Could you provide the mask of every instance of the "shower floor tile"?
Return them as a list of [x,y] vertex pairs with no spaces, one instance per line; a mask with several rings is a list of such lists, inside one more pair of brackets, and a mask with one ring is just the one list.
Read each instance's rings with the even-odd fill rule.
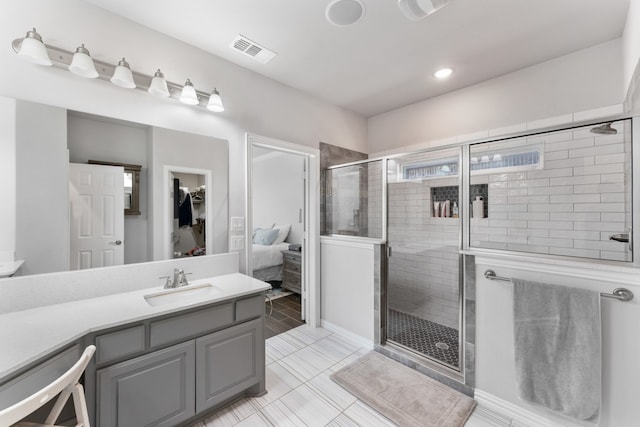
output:
[[392,309],[389,309],[387,333],[387,338],[397,343],[454,367],[459,367],[459,359],[458,330],[444,326],[434,322]]

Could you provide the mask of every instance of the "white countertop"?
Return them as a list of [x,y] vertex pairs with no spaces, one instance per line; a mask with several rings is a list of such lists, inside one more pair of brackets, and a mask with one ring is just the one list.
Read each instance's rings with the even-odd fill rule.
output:
[[148,304],[143,296],[163,290],[162,286],[70,302],[39,307],[0,315],[0,379],[57,350],[62,348],[89,333],[125,324],[225,300],[268,290],[271,285],[240,273],[235,273],[192,281],[190,287],[210,282],[217,291],[208,294],[195,296],[186,300],[179,300],[155,307]]

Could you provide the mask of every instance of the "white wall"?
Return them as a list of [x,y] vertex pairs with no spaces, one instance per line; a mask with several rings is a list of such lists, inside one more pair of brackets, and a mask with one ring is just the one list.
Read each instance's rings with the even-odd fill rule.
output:
[[377,153],[404,146],[501,127],[514,125],[529,121],[621,103],[624,98],[622,79],[622,41],[617,39],[490,80],[444,95],[370,118],[368,122],[369,153]]
[[624,81],[624,87],[625,91],[629,88],[640,57],[640,2],[632,0],[630,0],[626,23],[622,39],[623,51]]
[[11,0],[4,2],[0,22],[0,38],[8,44],[15,38],[24,37],[26,31],[35,26],[47,43],[73,51],[80,43],[84,43],[95,58],[115,64],[124,55],[133,69],[148,74],[161,67],[168,80],[180,83],[189,78],[199,90],[210,91],[216,86],[222,94],[226,112],[219,114],[185,106],[173,100],[159,100],[141,91],[118,88],[108,82],[83,79],[61,70],[35,66],[20,60],[8,46],[0,51],[0,95],[29,100],[81,111],[228,140],[231,167],[229,201],[231,216],[244,217],[245,179],[245,131],[316,148],[320,141],[366,152],[366,120],[357,114],[329,104],[188,45],[78,0],[63,0],[52,2],[33,0]]
[[0,227],[0,261],[12,261],[14,257],[15,245],[15,234],[16,212],[15,208],[16,192],[15,184],[16,176],[16,165],[15,161],[16,143],[16,120],[16,100],[7,98],[0,97],[0,194],[2,194],[5,202],[0,204],[0,224],[7,224],[8,226]]
[[337,327],[373,343],[374,337],[374,248],[373,244],[365,243],[343,242],[338,239],[322,238],[321,247],[321,319],[323,324],[329,323],[328,327]]
[[16,242],[15,257],[25,261],[18,274],[33,274],[69,270],[69,239],[68,164],[66,110],[34,103],[19,101],[16,105],[16,205],[16,219],[15,228]]
[[70,113],[67,120],[69,156],[70,162],[77,163],[85,163],[89,160],[94,160],[141,165],[139,203],[141,215],[124,215],[124,231],[125,235],[124,258],[125,264],[144,262],[149,260],[147,247],[148,215],[147,196],[148,192],[147,137],[148,128],[120,121],[109,122],[81,115]]
[[291,224],[291,230],[286,241],[292,243],[302,243],[303,227],[299,213],[299,209],[304,209],[304,161],[303,157],[293,154],[275,151],[269,151],[268,153],[253,159],[253,175],[252,206],[253,212],[252,222],[255,228],[265,224],[275,223],[277,225]]

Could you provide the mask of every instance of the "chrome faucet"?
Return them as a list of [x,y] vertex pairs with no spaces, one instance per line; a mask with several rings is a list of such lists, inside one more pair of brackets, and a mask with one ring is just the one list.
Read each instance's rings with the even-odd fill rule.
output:
[[187,286],[188,282],[186,276],[183,269],[174,268],[173,282],[172,287],[176,288],[178,287]]
[[174,268],[173,281],[170,276],[164,276],[159,279],[166,279],[165,286],[164,284],[164,289],[178,288],[179,287],[186,286],[189,284],[186,275],[190,274],[192,273],[185,273],[183,269]]

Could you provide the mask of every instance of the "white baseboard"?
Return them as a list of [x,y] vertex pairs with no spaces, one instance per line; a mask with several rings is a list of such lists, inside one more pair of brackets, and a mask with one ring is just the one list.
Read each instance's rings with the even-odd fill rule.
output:
[[480,407],[484,408],[501,415],[505,416],[525,425],[539,427],[563,427],[563,425],[549,419],[526,409],[481,390],[475,388],[474,397]]
[[337,334],[341,335],[350,340],[360,343],[364,347],[371,349],[373,349],[374,345],[372,341],[367,339],[348,330],[322,319],[321,320],[321,327],[330,331]]

